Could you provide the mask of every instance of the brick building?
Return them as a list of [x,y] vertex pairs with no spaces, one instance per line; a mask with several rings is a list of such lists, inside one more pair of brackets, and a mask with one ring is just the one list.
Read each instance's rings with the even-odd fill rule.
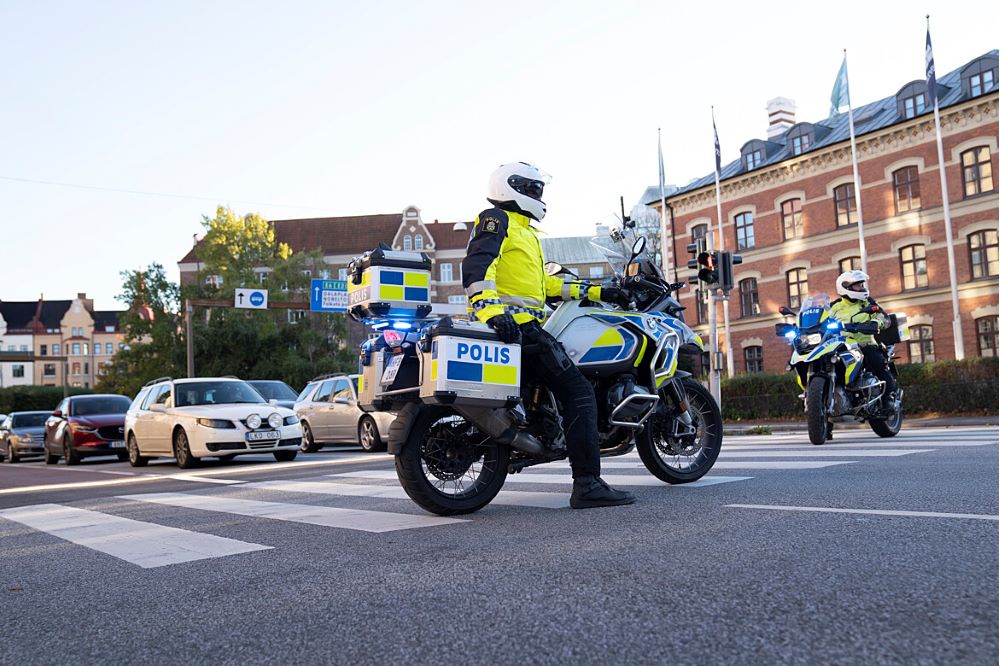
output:
[[[743,144],[740,160],[724,166],[721,173],[722,229],[726,248],[742,255],[729,305],[735,371],[783,371],[791,352],[783,339],[775,337],[772,325],[784,320],[776,311],[781,304],[795,306],[807,293],[835,294],[835,277],[844,270],[861,267],[847,113],[816,122],[795,122],[793,101],[779,98],[770,102],[767,140],[755,139]],[[923,79],[904,84],[896,94],[854,110],[865,237],[871,292],[887,310],[907,313],[913,340],[896,348],[904,363],[954,358],[950,284],[934,120]],[[994,50],[939,78],[938,93],[966,357],[997,355],[998,265],[997,139],[998,135],[998,55]],[[671,193],[667,199],[675,217],[674,255],[685,261],[685,246],[717,223],[713,173]],[[707,304],[701,291],[692,288],[681,295],[692,324],[705,334]]]

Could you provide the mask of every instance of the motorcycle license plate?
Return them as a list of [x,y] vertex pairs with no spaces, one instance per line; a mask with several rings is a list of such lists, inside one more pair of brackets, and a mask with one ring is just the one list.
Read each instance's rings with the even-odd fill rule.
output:
[[120,440],[116,441],[111,441],[109,445],[111,449],[121,449],[125,447],[125,442]]
[[402,355],[397,355],[392,357],[389,363],[383,373],[381,380],[381,385],[389,385],[394,381],[397,375],[403,359]]
[[246,433],[246,441],[250,442],[271,441],[276,441],[280,439],[280,433],[275,430],[270,430],[266,431],[254,431]]

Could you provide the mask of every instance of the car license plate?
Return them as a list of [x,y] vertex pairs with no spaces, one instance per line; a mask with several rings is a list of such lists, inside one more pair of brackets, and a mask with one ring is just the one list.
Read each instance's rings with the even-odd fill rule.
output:
[[271,441],[276,441],[280,439],[280,433],[275,430],[269,430],[265,431],[254,431],[246,433],[246,441],[250,442]]
[[389,385],[394,381],[398,373],[403,357],[402,355],[394,355],[391,359],[384,371],[381,380],[381,385]]
[[118,441],[111,441],[110,444],[110,448],[114,449],[118,449],[125,448],[125,442],[120,440],[116,440]]

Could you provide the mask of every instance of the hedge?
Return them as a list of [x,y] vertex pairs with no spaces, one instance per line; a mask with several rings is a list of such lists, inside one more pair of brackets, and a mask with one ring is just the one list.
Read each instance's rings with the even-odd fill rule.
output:
[[[53,410],[64,397],[63,387],[31,385],[22,385],[3,388],[0,388],[0,413],[7,414],[14,411]],[[94,392],[93,390],[69,387],[67,393],[71,395]]]
[[[934,413],[943,414],[973,414],[994,415],[998,413],[998,399],[1000,366],[995,358],[976,358],[960,361],[944,361],[922,364],[897,365],[900,386],[904,389],[904,411],[908,414]],[[797,397],[801,390],[796,383],[793,372],[782,374],[753,373],[740,375],[722,382],[723,415],[726,420],[766,420],[799,419],[803,417],[802,403]]]

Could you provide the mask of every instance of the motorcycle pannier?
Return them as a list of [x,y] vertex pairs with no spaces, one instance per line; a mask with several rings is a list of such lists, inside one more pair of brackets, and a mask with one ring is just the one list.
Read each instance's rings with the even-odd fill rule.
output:
[[426,317],[431,311],[430,292],[431,261],[424,253],[401,252],[380,248],[354,259],[350,264],[348,286],[349,311],[354,318],[361,321],[379,318],[413,319]]
[[368,340],[363,346],[359,364],[360,379],[358,388],[359,406],[363,411],[383,411],[392,408],[392,396],[404,397],[399,394],[404,391],[411,397],[415,397],[419,382],[419,361],[412,343],[403,348],[391,349],[379,336]]
[[520,397],[521,349],[519,344],[503,344],[489,327],[483,323],[446,318],[426,331],[419,344],[421,381],[420,396],[425,403],[496,407],[513,404]]

